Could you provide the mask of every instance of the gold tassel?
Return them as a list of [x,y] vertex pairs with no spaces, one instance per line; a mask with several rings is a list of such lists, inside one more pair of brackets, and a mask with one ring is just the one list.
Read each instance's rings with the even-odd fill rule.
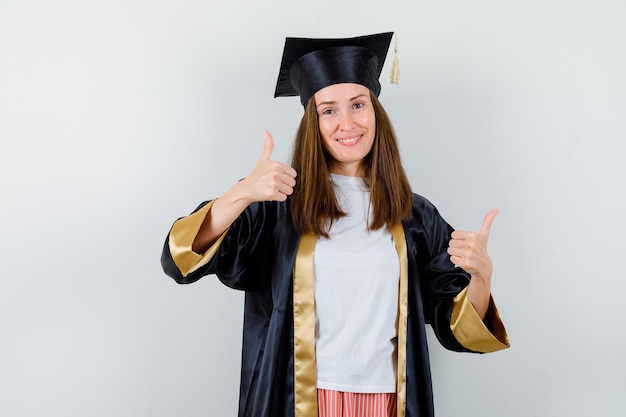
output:
[[394,57],[392,66],[391,71],[391,81],[390,79],[391,84],[399,84],[399,79],[400,73],[399,66],[398,53],[397,38],[397,34],[394,34],[395,42],[394,53]]

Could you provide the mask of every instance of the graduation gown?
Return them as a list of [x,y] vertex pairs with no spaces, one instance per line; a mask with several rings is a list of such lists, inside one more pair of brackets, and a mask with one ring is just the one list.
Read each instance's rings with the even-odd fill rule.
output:
[[[213,202],[204,202],[190,215],[175,221],[166,239],[161,258],[163,270],[180,284],[191,283],[206,275],[215,274],[226,286],[245,291],[239,417],[317,417],[315,374],[314,333],[310,326],[314,311],[312,296],[312,254],[315,237],[311,235],[300,236],[293,228],[288,202],[263,202],[251,204],[204,254],[197,254],[191,250],[191,244]],[[467,273],[450,262],[447,247],[453,230],[428,200],[414,194],[412,217],[393,233],[401,263],[401,287],[399,305],[398,352],[398,417],[433,417],[432,387],[425,324],[431,325],[438,340],[448,350],[470,352],[489,352],[509,347],[508,336],[492,298],[485,321],[478,317],[465,293],[470,278]],[[302,317],[309,321],[302,325]]]

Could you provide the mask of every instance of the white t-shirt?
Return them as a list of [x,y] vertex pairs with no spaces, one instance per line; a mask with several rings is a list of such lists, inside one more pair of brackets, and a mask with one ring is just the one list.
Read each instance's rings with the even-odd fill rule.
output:
[[393,240],[387,228],[371,231],[367,230],[370,208],[370,191],[360,178],[332,174],[331,178],[336,187],[337,196],[342,208],[349,215],[334,222],[330,231],[330,239],[319,238],[316,244],[314,256],[316,324],[316,352],[318,388],[348,392],[371,393],[396,392],[396,358],[399,273],[399,261]]

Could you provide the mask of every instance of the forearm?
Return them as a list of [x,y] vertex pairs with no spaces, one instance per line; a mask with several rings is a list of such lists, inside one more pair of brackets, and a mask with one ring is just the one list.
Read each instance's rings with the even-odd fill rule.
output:
[[480,318],[484,320],[488,310],[491,297],[490,282],[492,278],[485,278],[477,276],[472,276],[468,288],[467,295],[470,301]]
[[206,216],[192,244],[192,250],[199,254],[204,253],[222,234],[248,206],[252,201],[246,190],[244,180],[239,182],[232,187],[222,196],[216,199]]

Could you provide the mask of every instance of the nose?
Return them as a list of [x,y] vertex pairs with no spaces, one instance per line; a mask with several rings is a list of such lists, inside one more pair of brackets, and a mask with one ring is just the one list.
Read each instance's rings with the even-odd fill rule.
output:
[[354,122],[352,114],[349,112],[343,112],[342,116],[340,120],[340,130],[344,131],[348,131],[352,130],[354,126]]

